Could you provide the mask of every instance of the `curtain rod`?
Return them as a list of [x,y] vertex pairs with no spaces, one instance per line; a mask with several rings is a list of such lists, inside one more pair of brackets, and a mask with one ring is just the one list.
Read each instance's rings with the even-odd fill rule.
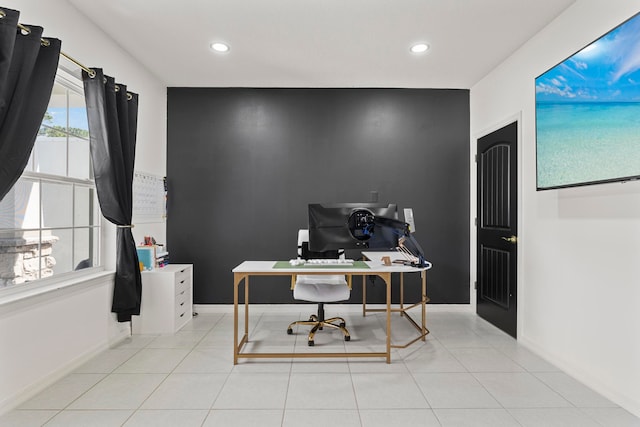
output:
[[[74,58],[62,51],[60,51],[60,55],[76,65],[86,72],[87,72],[90,77],[93,78],[96,76],[96,72],[83,64]],[[17,26],[21,31],[27,34],[27,35],[31,33],[31,29],[28,27],[18,22]],[[51,42],[41,37],[41,45],[45,46],[49,46]],[[6,16],[6,12],[0,8],[0,20]],[[127,99],[129,100],[133,99],[131,93],[127,92]],[[115,86],[115,90],[118,91],[120,90],[120,86],[116,84]]]
[[[96,74],[95,71],[89,68],[78,61],[69,55],[62,51],[60,51],[60,55],[72,62],[79,67],[88,73],[91,78],[95,77]],[[17,25],[20,30],[27,34],[31,34],[31,29],[23,24],[18,23]],[[41,43],[44,47],[49,45],[49,41],[45,39],[41,38]],[[0,18],[5,16],[4,12],[0,10]]]
[[[64,57],[68,60],[72,62],[88,73],[90,77],[94,78],[96,74],[95,72],[64,52],[60,50],[60,55]],[[28,27],[20,23],[16,24],[20,30],[28,35],[31,33],[31,29]],[[44,46],[49,46],[49,41],[45,39],[41,38],[41,44]],[[6,16],[6,12],[0,8],[0,20]]]

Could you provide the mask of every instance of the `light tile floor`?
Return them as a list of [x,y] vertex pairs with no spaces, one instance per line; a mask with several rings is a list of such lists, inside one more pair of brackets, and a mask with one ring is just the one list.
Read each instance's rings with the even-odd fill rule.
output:
[[[218,313],[200,314],[175,335],[151,336],[134,336],[105,351],[19,407],[0,418],[0,426],[20,427],[29,426],[155,426],[211,427],[216,426],[336,426],[340,427],[437,426],[581,426],[640,426],[640,419],[575,380],[472,313],[433,311],[428,312],[428,326],[431,332],[426,341],[393,351],[391,365],[380,359],[241,359],[237,366],[232,364],[233,320],[228,307],[221,307]],[[286,327],[291,320],[307,317],[314,307],[309,305],[251,307],[249,348],[267,351],[380,351],[385,338],[383,314],[372,314],[362,317],[360,306],[339,305],[326,307],[329,315],[338,312],[346,318],[352,339],[344,343],[340,331],[326,330],[316,335],[316,347],[306,346],[306,327],[286,335]],[[416,332],[406,320],[393,316],[394,342],[405,343]]]

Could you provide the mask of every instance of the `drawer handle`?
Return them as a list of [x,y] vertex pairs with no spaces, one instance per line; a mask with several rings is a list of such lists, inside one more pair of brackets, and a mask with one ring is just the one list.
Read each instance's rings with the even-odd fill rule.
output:
[[179,282],[181,283],[179,284],[183,284],[185,281],[185,280],[183,280]]
[[184,273],[186,270],[187,269],[184,269],[180,270],[180,273]]
[[181,305],[179,306],[183,306],[185,303],[185,302],[183,302],[179,304]]
[[180,295],[184,295],[185,291],[183,290],[180,294]]
[[180,313],[180,317],[184,317],[184,314],[186,313],[182,313],[181,315]]

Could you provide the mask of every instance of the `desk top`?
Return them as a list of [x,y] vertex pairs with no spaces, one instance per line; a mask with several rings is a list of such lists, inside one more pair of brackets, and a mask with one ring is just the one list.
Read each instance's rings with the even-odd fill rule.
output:
[[[396,251],[362,251],[362,255],[367,259],[376,262],[381,262],[382,257],[388,256],[392,262],[396,260],[405,260],[402,254]],[[432,264],[426,260],[426,267],[422,268],[423,270],[427,270],[432,268]]]
[[360,274],[374,274],[378,272],[417,272],[426,270],[432,267],[429,263],[428,267],[420,268],[395,264],[391,266],[386,266],[378,259],[365,262],[369,268],[365,268],[354,266],[348,267],[342,266],[334,268],[326,266],[320,266],[316,268],[307,266],[302,267],[292,266],[289,268],[275,268],[276,261],[244,261],[232,270],[233,273],[270,273],[275,275],[280,274],[284,275],[293,274],[313,274],[317,273],[326,274],[351,274],[355,273]]

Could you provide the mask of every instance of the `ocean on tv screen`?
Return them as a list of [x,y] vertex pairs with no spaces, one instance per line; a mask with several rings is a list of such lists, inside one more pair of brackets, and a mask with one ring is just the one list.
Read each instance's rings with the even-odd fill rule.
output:
[[621,179],[640,175],[640,103],[546,103],[537,105],[537,164],[538,188],[546,188]]

